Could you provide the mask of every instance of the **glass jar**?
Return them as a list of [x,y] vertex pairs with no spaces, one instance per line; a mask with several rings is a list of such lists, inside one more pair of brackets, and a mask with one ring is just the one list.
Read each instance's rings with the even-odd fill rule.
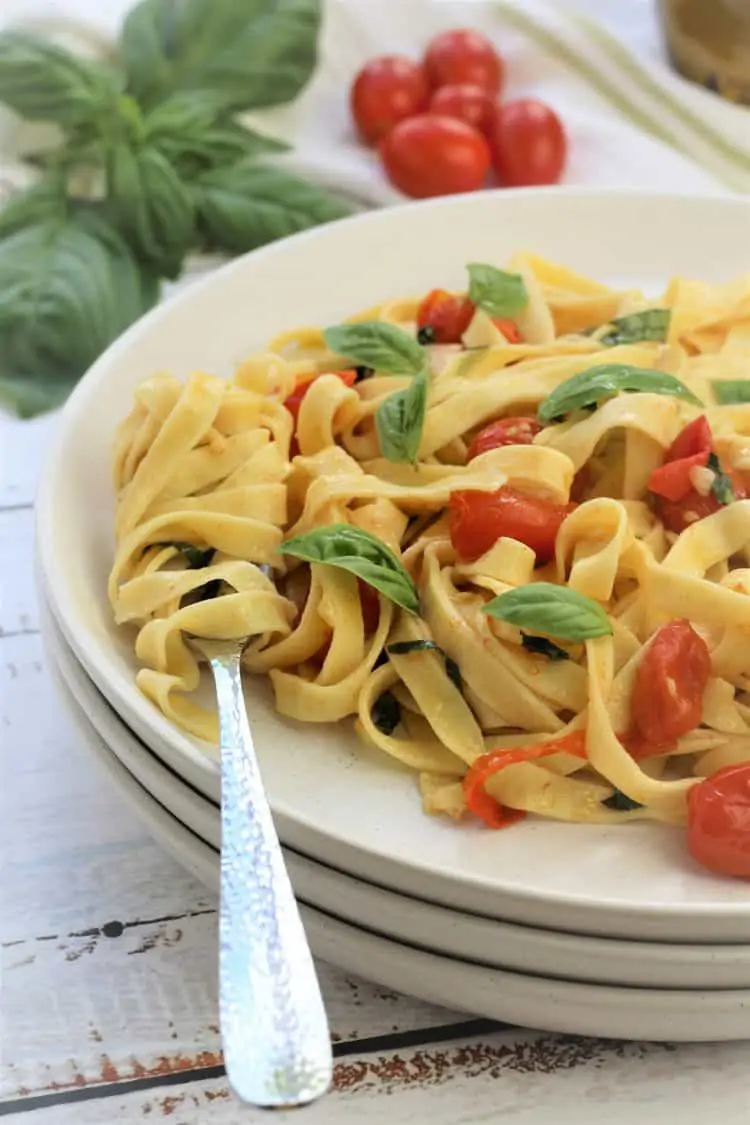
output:
[[750,104],[750,0],[659,0],[669,53],[676,68],[688,78],[705,86],[731,100]]

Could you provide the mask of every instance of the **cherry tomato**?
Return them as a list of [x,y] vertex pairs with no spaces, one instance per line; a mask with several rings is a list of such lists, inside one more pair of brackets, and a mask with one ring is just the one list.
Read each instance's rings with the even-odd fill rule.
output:
[[475,129],[454,118],[423,114],[401,122],[390,131],[380,145],[381,158],[389,179],[400,190],[411,197],[420,198],[478,190],[483,186],[490,167],[490,152],[484,137]]
[[485,791],[485,785],[488,779],[507,766],[523,762],[536,760],[557,753],[567,753],[582,758],[586,758],[585,731],[577,731],[542,744],[501,751],[490,751],[477,758],[464,776],[462,784],[467,809],[482,820],[489,827],[497,829],[511,825],[524,817],[526,812],[504,807]]
[[449,525],[452,544],[460,558],[465,561],[473,561],[489,550],[499,537],[509,537],[520,541],[535,551],[537,563],[545,563],[554,556],[556,536],[560,526],[568,514],[575,508],[575,504],[562,505],[524,493],[507,485],[494,492],[486,492],[475,490],[458,490],[451,493],[449,503]]
[[508,342],[513,344],[522,343],[523,339],[519,329],[515,321],[509,318],[492,318],[492,322],[505,337]]
[[495,101],[487,91],[476,85],[463,84],[442,86],[435,91],[429,103],[429,113],[456,118],[475,128],[487,136],[494,122]]
[[565,163],[567,147],[566,135],[561,122],[553,110],[540,101],[533,99],[522,99],[498,106],[490,135],[490,141],[494,168],[500,182],[508,186],[521,186],[554,184],[560,179]]
[[[296,422],[298,418],[302,401],[307,393],[314,379],[314,378],[298,383],[290,394],[284,401],[284,405],[292,414]],[[351,387],[356,383],[357,375],[356,370],[352,369],[348,369],[335,372],[333,374],[337,375],[346,386]]]
[[653,471],[648,481],[648,488],[651,492],[672,502],[682,501],[690,493],[696,491],[692,482],[691,473],[694,468],[706,466],[709,458],[709,449],[684,458],[678,460],[667,462]]
[[420,303],[417,313],[417,325],[420,342],[444,344],[459,343],[474,315],[475,307],[466,297],[456,296],[443,289],[432,289]]
[[687,841],[690,854],[703,866],[716,873],[750,879],[750,762],[725,768],[691,788],[688,795],[688,818]]
[[429,99],[429,87],[423,67],[406,58],[399,56],[382,56],[371,60],[359,71],[351,88],[350,97],[351,110],[360,136],[366,143],[374,144],[385,136],[396,123],[425,110]]
[[468,460],[472,461],[474,457],[493,449],[510,445],[528,445],[533,443],[535,437],[543,428],[536,418],[530,417],[510,417],[496,420],[485,427],[476,434],[471,443],[468,450]]
[[709,423],[705,415],[701,415],[682,429],[666,452],[665,457],[665,462],[673,462],[705,452],[707,455],[711,451],[713,438]]
[[688,621],[683,619],[668,623],[659,630],[639,664],[631,697],[631,714],[635,729],[650,746],[658,747],[671,742],[696,728],[702,719],[702,698],[711,673],[711,660],[705,641],[697,634]]
[[430,41],[423,63],[432,87],[461,84],[469,84],[478,86],[496,97],[500,90],[504,71],[502,59],[489,39],[477,31],[469,29],[457,29],[439,33]]

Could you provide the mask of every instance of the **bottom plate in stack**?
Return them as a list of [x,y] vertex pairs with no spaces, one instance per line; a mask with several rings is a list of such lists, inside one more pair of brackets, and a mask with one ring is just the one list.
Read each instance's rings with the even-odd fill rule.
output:
[[[313,952],[321,959],[386,986],[438,1004],[544,1030],[621,1038],[694,1041],[750,1038],[750,949],[745,945],[698,946],[618,941],[532,929],[469,915],[415,900],[352,878],[288,850],[285,856]],[[47,613],[43,622],[43,635],[59,696],[81,739],[167,852],[215,891],[219,883],[219,810],[165,767],[130,731],[104,700],[78,664]],[[591,973],[610,971],[616,983],[591,983],[592,979],[562,979],[583,969]],[[481,963],[494,936],[495,963]]]

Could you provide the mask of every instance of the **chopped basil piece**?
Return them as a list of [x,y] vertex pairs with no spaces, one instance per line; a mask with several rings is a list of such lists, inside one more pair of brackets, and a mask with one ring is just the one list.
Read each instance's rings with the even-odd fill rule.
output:
[[730,380],[718,380],[713,383],[713,389],[715,398],[718,403],[723,405],[742,404],[750,403],[750,377],[746,379]]
[[671,316],[671,310],[663,308],[654,308],[612,319],[609,323],[609,330],[599,338],[599,342],[609,346],[613,346],[644,341],[665,341],[668,335]]
[[644,807],[642,804],[633,800],[616,788],[615,788],[612,795],[601,802],[603,806],[616,811],[629,811]]
[[184,557],[190,569],[198,569],[209,565],[215,553],[214,548],[201,548],[193,544],[185,542],[166,542],[153,545],[157,546],[176,548]]
[[413,336],[394,325],[381,321],[374,320],[343,324],[326,328],[323,334],[327,347],[332,351],[352,362],[394,375],[415,375],[426,366],[427,356]]
[[731,480],[727,474],[722,469],[721,464],[717,456],[713,452],[708,457],[707,467],[714,472],[714,479],[711,486],[711,490],[717,501],[723,505],[728,505],[735,501],[735,495]]
[[569,659],[570,655],[567,651],[546,638],[531,634],[522,633],[521,642],[524,649],[529,652],[535,654],[543,655],[554,661],[565,660]]
[[485,263],[472,263],[467,266],[470,281],[469,290],[469,300],[484,311],[491,317],[509,317],[518,312],[528,304],[528,293],[523,279],[520,275],[507,272]]
[[377,432],[383,457],[393,462],[407,461],[416,464],[425,421],[429,383],[426,366],[416,374],[408,387],[389,396],[378,407],[375,418]]
[[403,655],[415,652],[434,651],[443,657],[447,676],[459,691],[463,692],[462,680],[459,666],[455,660],[447,655],[444,650],[433,641],[421,638],[410,641],[396,642],[387,646],[385,651],[389,654]]
[[371,713],[371,717],[374,724],[380,732],[388,736],[392,734],[400,722],[400,706],[394,695],[390,691],[386,691],[374,702]]

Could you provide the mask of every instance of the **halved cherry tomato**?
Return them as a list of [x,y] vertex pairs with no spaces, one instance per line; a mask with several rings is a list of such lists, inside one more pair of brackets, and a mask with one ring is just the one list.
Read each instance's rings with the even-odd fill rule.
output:
[[566,161],[567,139],[561,121],[551,108],[536,99],[521,99],[498,106],[490,136],[494,168],[500,183],[509,186],[521,186],[555,184],[560,178]]
[[511,445],[528,445],[533,443],[535,437],[543,427],[534,417],[512,417],[499,419],[489,424],[477,433],[470,444],[467,455],[468,462],[477,456],[493,449]]
[[434,87],[458,84],[470,84],[478,86],[495,96],[499,93],[503,77],[504,67],[502,59],[489,39],[477,31],[470,29],[456,29],[439,33],[430,42],[424,58],[424,64],[428,79]]
[[476,85],[462,84],[442,86],[434,92],[430,101],[428,113],[454,117],[479,130],[483,135],[487,135],[494,121],[495,100],[487,91]]
[[505,767],[522,762],[531,761],[558,753],[568,753],[582,758],[586,758],[585,731],[580,730],[539,745],[489,752],[476,759],[463,778],[462,785],[467,808],[475,815],[484,821],[487,826],[496,829],[509,826],[526,816],[525,812],[504,807],[485,791],[485,785],[488,779]]
[[[719,510],[722,505],[713,492],[703,495],[695,489],[690,478],[690,473],[695,466],[706,466],[712,449],[712,433],[705,415],[701,415],[682,430],[665,454],[665,463],[654,471],[649,479],[648,489],[656,495],[656,511],[666,529],[679,534],[692,524]],[[746,491],[740,476],[729,469],[728,475],[731,479],[735,496],[740,499],[745,497]]]
[[421,114],[400,122],[385,136],[380,145],[380,155],[388,178],[399,190],[412,197],[420,198],[473,191],[483,187],[490,167],[490,151],[486,140],[480,132],[456,118],[431,114]]
[[515,321],[509,318],[492,318],[492,322],[505,337],[509,343],[514,344],[523,342],[523,338]]
[[399,56],[383,56],[372,59],[359,71],[351,88],[350,97],[351,110],[360,136],[367,144],[376,143],[392,129],[399,121],[425,111],[429,98],[429,86],[423,67],[407,58]]
[[420,303],[417,313],[417,326],[419,331],[425,334],[429,333],[429,342],[441,344],[459,343],[474,315],[475,307],[468,298],[454,295],[443,289],[432,289]]
[[624,734],[618,734],[618,739],[636,762],[646,758],[657,755],[661,756],[670,752],[676,747],[676,741],[670,741],[655,745],[647,741],[638,729],[634,729]]
[[702,719],[702,698],[711,673],[711,660],[705,641],[696,633],[689,621],[683,619],[668,623],[659,630],[640,663],[636,675],[631,698],[631,712],[634,728],[649,745],[659,747],[672,742],[696,728]]
[[703,866],[716,873],[750,879],[750,763],[742,763],[725,768],[691,788],[688,795],[688,818],[687,841],[690,854]]
[[452,544],[462,560],[473,561],[489,550],[499,537],[509,537],[524,543],[534,551],[539,564],[549,561],[554,555],[557,533],[563,521],[577,505],[573,504],[562,505],[525,493],[507,485],[494,492],[486,492],[475,490],[458,490],[451,493],[449,501],[449,525]]

